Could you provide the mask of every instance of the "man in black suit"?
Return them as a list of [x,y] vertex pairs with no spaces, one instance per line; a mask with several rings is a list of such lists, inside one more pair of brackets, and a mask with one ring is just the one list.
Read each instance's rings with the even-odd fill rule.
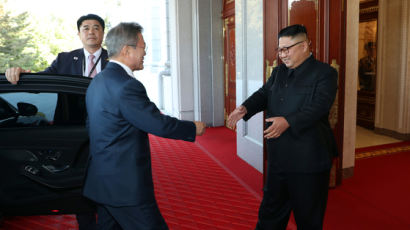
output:
[[205,124],[201,122],[184,121],[162,114],[158,108],[150,100],[142,83],[135,78],[133,71],[142,70],[146,47],[142,33],[142,27],[136,23],[121,23],[107,33],[106,42],[110,61],[105,69],[94,78],[87,90],[86,99],[86,105],[89,118],[90,157],[84,189],[84,195],[97,203],[99,229],[126,229],[153,230],[168,229],[155,200],[151,166],[151,157],[148,133],[167,138],[179,139],[189,141],[194,141],[197,135],[202,135],[205,130]]
[[264,131],[268,154],[267,177],[264,188],[264,195],[260,206],[258,221],[256,228],[269,230],[286,229],[291,211],[293,212],[298,229],[318,230],[322,228],[327,201],[330,169],[332,160],[337,154],[335,140],[328,119],[328,115],[335,98],[337,87],[337,71],[327,64],[315,60],[309,49],[309,42],[306,29],[303,25],[292,25],[281,30],[279,34],[278,54],[283,63],[273,70],[269,80],[257,91],[250,96],[242,105],[238,107],[229,115],[227,123],[232,127],[242,118],[246,121],[258,112],[266,110],[267,121],[267,127]]
[[[41,72],[42,73],[64,74],[85,76],[86,77],[94,77],[94,75],[102,70],[108,62],[108,57],[107,50],[103,49],[101,45],[102,45],[104,35],[105,23],[103,19],[97,15],[93,14],[89,14],[81,17],[77,20],[78,35],[83,45],[83,48],[78,49],[68,52],[59,53],[57,57],[48,68]],[[94,213],[83,213],[76,215],[78,224],[80,230],[91,230],[96,229],[96,218]],[[13,84],[17,84],[21,73],[24,72],[30,72],[29,70],[25,70],[19,67],[14,67],[6,70],[5,74],[8,81]],[[91,61],[95,64],[91,65]]]

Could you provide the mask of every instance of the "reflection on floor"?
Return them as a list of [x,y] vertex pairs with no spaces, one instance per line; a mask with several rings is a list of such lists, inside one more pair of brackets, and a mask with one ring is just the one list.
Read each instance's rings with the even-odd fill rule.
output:
[[358,148],[366,147],[370,146],[386,144],[400,142],[402,141],[391,137],[377,134],[372,130],[367,129],[360,126],[356,126],[356,143],[355,147]]

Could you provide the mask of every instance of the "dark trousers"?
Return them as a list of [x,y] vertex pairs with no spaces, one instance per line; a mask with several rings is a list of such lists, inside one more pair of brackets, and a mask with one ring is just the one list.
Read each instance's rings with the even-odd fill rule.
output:
[[76,214],[76,217],[79,228],[79,230],[96,230],[97,225],[96,220],[96,214],[94,213],[83,213],[79,214]]
[[286,230],[291,211],[293,212],[298,230],[321,230],[323,227],[324,216],[327,203],[329,180],[330,171],[316,173],[268,173],[267,180],[264,189],[264,195],[260,206],[257,226],[255,230]]
[[147,204],[138,206],[115,207],[107,205],[97,205],[98,218],[97,229],[102,230],[164,230],[168,230],[167,225],[160,212],[156,203],[151,204]]

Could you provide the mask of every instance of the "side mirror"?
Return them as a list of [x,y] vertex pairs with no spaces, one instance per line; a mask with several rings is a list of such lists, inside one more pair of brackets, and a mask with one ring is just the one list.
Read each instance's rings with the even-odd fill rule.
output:
[[22,102],[18,102],[17,105],[19,114],[22,116],[33,116],[37,114],[38,110],[38,108],[34,105],[27,103]]

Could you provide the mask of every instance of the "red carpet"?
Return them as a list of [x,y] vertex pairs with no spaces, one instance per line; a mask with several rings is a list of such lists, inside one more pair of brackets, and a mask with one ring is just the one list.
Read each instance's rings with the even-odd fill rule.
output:
[[[179,230],[208,229],[217,229],[248,230],[255,227],[257,219],[257,212],[261,198],[254,190],[230,170],[236,171],[241,170],[247,171],[254,176],[252,179],[261,181],[261,174],[255,179],[256,172],[247,164],[242,162],[235,166],[231,163],[226,167],[221,162],[226,162],[230,159],[221,155],[215,157],[200,144],[166,139],[150,136],[152,156],[153,176],[157,200],[161,211],[170,229]],[[18,230],[23,229],[38,230],[77,229],[76,221],[73,215],[64,215],[66,216],[16,217],[6,219],[3,229]],[[230,132],[226,144],[230,146],[226,154],[234,154],[234,133]],[[202,143],[213,142],[211,134],[215,134],[211,128],[209,133],[204,138]],[[249,175],[246,179],[249,184]],[[220,131],[226,132],[225,128]],[[256,183],[251,183],[253,187]]]
[[325,229],[338,230],[388,230],[392,229],[396,230],[410,229],[409,209],[410,205],[410,182],[408,178],[410,174],[410,151],[370,158],[356,160],[353,178],[343,180],[343,184],[335,189],[330,190],[329,196],[328,207],[325,220]]
[[76,219],[74,215],[56,215],[54,216],[38,216],[16,217],[7,217],[5,221],[4,226],[0,229],[5,230],[74,230],[78,229],[77,223]]
[[[196,143],[171,140],[151,136],[153,174],[157,199],[161,210],[171,230],[215,229],[232,230],[253,229],[256,223],[258,206],[260,201],[262,184],[262,175],[236,156],[235,133],[225,128],[209,128],[203,137],[199,137]],[[408,216],[410,185],[407,178],[410,173],[410,151],[395,154],[357,160],[353,177],[345,180],[341,186],[330,190],[328,206],[325,219],[325,230],[361,230],[410,229],[410,223]],[[76,221],[73,215],[52,216],[7,217],[1,230],[72,230],[77,229]],[[292,220],[287,230],[296,230]]]
[[358,159],[377,156],[381,156],[383,155],[410,151],[410,141],[402,141],[404,142],[400,142],[394,143],[381,145],[366,147],[356,149],[355,154],[356,152],[356,159]]
[[399,142],[393,143],[380,145],[372,146],[367,147],[359,148],[356,149],[356,153],[360,153],[363,152],[379,150],[383,149],[387,149],[391,148],[398,147],[410,146],[410,141],[401,141],[403,142]]
[[257,218],[257,211],[260,201],[219,164],[205,152],[201,151],[200,147],[194,143],[151,137],[151,141],[153,160],[153,172],[157,199],[161,210],[171,230],[172,229],[242,229],[247,230],[251,229],[255,226]]
[[254,168],[237,156],[236,151],[236,134],[234,131],[224,127],[216,127],[207,129],[205,135],[197,138],[197,143],[201,148],[202,150],[206,152],[218,162],[223,167],[232,175],[236,177],[245,187],[261,199],[262,195],[263,178],[260,172]]

